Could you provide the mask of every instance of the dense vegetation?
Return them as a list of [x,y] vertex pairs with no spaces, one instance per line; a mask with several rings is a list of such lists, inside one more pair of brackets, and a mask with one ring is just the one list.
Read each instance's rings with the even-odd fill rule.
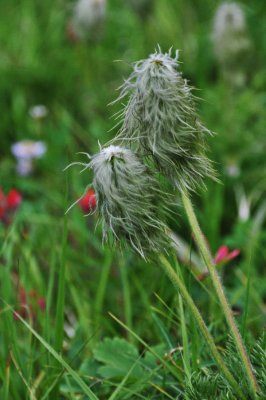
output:
[[[242,1],[251,46],[245,59],[239,61],[245,71],[245,83],[236,86],[223,75],[213,49],[212,32],[214,14],[219,2],[215,0],[156,0],[141,12],[127,0],[108,0],[105,20],[97,35],[85,40],[76,40],[67,28],[74,4],[61,0],[10,0],[0,3],[0,241],[0,398],[6,400],[43,399],[238,399],[237,395],[219,370],[187,306],[160,268],[159,258],[146,262],[131,250],[102,244],[101,226],[97,224],[97,213],[83,217],[95,204],[87,206],[78,203],[65,215],[66,210],[80,197],[93,178],[90,169],[80,174],[78,168],[63,169],[71,162],[82,160],[78,152],[96,153],[117,131],[110,129],[117,123],[111,117],[122,108],[120,103],[108,106],[117,96],[116,90],[131,73],[131,63],[149,56],[159,43],[164,53],[171,47],[180,50],[181,69],[199,100],[197,106],[202,121],[215,134],[208,138],[208,155],[214,162],[220,183],[205,179],[206,187],[192,193],[194,208],[224,284],[225,290],[250,356],[261,391],[257,399],[266,399],[266,340],[264,336],[266,308],[265,264],[266,260],[266,162],[265,109],[266,5],[264,0]],[[168,222],[177,242],[176,257],[179,263],[182,279],[202,314],[212,336],[229,369],[240,385],[246,399],[254,399],[209,277],[192,235],[179,193],[175,192],[169,206],[172,212]],[[22,139],[44,142],[47,148],[43,156],[34,160],[32,174],[19,176],[11,146]],[[28,113],[32,106],[44,104],[48,111],[46,116],[34,118]]]

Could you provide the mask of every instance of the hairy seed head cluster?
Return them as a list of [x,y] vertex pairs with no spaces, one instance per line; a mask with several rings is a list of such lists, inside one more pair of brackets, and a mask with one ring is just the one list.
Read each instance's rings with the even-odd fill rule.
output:
[[[163,251],[169,247],[169,239],[166,233],[166,227],[164,220],[163,194],[160,192],[157,181],[152,174],[134,153],[129,149],[111,145],[110,147],[104,148],[97,154],[93,156],[89,165],[92,169],[94,173],[93,185],[96,193],[98,210],[101,217],[103,228],[103,240],[112,239],[113,240],[123,239],[144,258],[151,253]],[[111,232],[111,238],[108,233]]]
[[135,147],[137,152],[152,158],[162,173],[169,177],[176,187],[181,190],[195,189],[203,180],[207,176],[213,176],[213,170],[210,162],[206,156],[204,138],[206,134],[210,133],[203,125],[197,115],[194,98],[190,87],[179,70],[178,53],[173,58],[170,51],[164,55],[160,49],[146,59],[136,62],[132,73],[120,88],[120,95],[117,101],[127,98],[128,100],[122,112],[122,126],[119,134],[114,140],[119,140]]
[[206,156],[205,136],[210,133],[199,120],[195,105],[195,100],[190,87],[179,70],[178,51],[172,58],[171,50],[164,55],[159,49],[146,59],[135,63],[133,72],[120,88],[120,95],[117,101],[127,100],[121,113],[122,123],[120,130],[109,147],[102,147],[99,153],[91,157],[89,164],[75,163],[94,170],[93,186],[96,193],[96,203],[103,229],[103,239],[117,241],[121,239],[126,242],[144,258],[152,254],[170,249],[172,243],[165,223],[169,208],[169,195],[161,191],[158,176],[158,171],[169,178],[175,189],[182,191],[192,190],[202,183],[206,176],[215,177],[211,163]]

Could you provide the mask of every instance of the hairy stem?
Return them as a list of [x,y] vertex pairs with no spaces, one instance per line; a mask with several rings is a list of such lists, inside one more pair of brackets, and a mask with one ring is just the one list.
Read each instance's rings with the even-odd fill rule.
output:
[[194,318],[201,332],[204,337],[215,360],[218,366],[228,381],[232,386],[234,388],[240,399],[246,399],[239,387],[238,384],[231,373],[228,369],[223,360],[216,347],[214,340],[209,331],[199,311],[182,280],[171,266],[167,259],[162,255],[159,257],[160,261],[160,265],[163,270],[169,278],[173,284],[173,285],[181,295]]
[[257,382],[252,370],[252,366],[242,339],[234,318],[233,314],[226,297],[224,291],[219,275],[217,272],[213,259],[207,246],[196,216],[189,196],[186,192],[182,194],[182,199],[188,218],[192,230],[198,247],[207,267],[214,287],[218,297],[230,330],[234,341],[237,348],[247,375],[248,380],[251,386],[252,391],[256,399],[256,394],[259,390]]

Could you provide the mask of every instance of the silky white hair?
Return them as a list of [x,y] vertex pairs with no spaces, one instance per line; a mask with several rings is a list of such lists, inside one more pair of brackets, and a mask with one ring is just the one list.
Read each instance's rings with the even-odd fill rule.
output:
[[172,58],[171,49],[164,55],[159,48],[146,59],[136,62],[133,67],[133,72],[120,88],[120,95],[116,101],[121,101],[127,97],[128,101],[124,106],[122,113],[118,117],[123,122],[118,136],[114,139],[131,146],[135,146],[137,152],[152,158],[161,172],[168,176],[177,188],[181,190],[187,190],[194,189],[201,184],[206,176],[214,176],[214,172],[210,162],[205,154],[206,147],[204,141],[204,136],[210,133],[199,120],[196,111],[194,97],[188,84],[179,70],[178,50]]
[[155,252],[161,252],[169,249],[171,240],[167,234],[167,228],[164,222],[166,213],[164,206],[166,200],[167,194],[161,192],[157,181],[149,170],[133,152],[129,149],[111,145],[111,146],[104,148],[97,154],[92,157],[88,167],[92,169],[94,173],[93,184],[96,194],[97,202],[97,209],[99,213],[103,228],[103,239],[116,241],[122,239],[125,241],[144,258],[148,257]]

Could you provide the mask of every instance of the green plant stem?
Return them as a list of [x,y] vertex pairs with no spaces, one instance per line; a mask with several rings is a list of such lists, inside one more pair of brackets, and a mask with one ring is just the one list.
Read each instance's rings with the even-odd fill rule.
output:
[[182,193],[182,199],[193,234],[194,234],[195,240],[208,269],[212,281],[218,297],[230,330],[234,341],[237,348],[247,375],[248,380],[251,386],[252,391],[255,397],[259,389],[256,379],[253,373],[251,364],[241,336],[235,321],[232,311],[226,298],[220,278],[215,266],[213,259],[207,246],[192,205],[189,195],[186,193]]
[[181,295],[194,318],[197,323],[199,328],[202,333],[217,364],[230,384],[234,388],[240,399],[245,399],[245,398],[236,381],[228,369],[218,351],[215,344],[214,340],[209,331],[198,309],[189,293],[186,288],[182,280],[174,270],[171,266],[167,259],[162,255],[159,258],[161,267],[171,281],[173,285]]

